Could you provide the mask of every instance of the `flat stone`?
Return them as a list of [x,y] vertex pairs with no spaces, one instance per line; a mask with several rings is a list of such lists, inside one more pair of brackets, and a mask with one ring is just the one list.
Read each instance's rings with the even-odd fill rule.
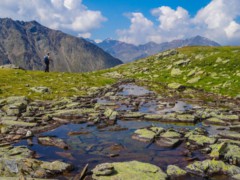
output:
[[140,118],[144,116],[144,114],[139,112],[133,112],[129,113],[126,113],[121,116],[124,118]]
[[215,117],[211,117],[213,118],[209,118],[203,121],[204,124],[209,125],[220,125],[224,126],[228,124],[224,121]]
[[220,137],[234,140],[240,140],[240,133],[225,132],[220,133],[218,134]]
[[215,117],[223,120],[231,122],[234,121],[239,121],[239,116],[237,115],[225,115],[222,114],[218,115],[214,115]]
[[18,117],[16,116],[3,116],[5,117],[1,117],[1,121],[9,121],[7,120],[13,121],[17,121]]
[[222,143],[220,142],[226,142],[226,143],[240,146],[240,141],[228,139],[218,139],[218,142]]
[[140,129],[136,130],[132,136],[132,139],[138,140],[144,142],[148,142],[152,141],[155,137],[156,136],[156,132],[153,131],[149,129],[145,128],[144,129]]
[[132,180],[137,179],[135,180],[142,179],[149,179],[163,180],[167,179],[167,174],[166,174],[158,167],[154,165],[137,161],[131,161],[129,162],[119,162],[111,163],[114,168],[114,173],[113,173],[109,175],[102,175],[98,176],[95,174],[93,174],[92,178],[96,180],[114,180],[112,179]]
[[161,138],[155,141],[155,142],[158,146],[167,148],[171,148],[175,147],[180,144],[181,141],[179,139],[169,138]]
[[233,125],[229,127],[231,129],[229,130],[236,131],[240,131],[240,125]]
[[163,116],[164,115],[156,114],[146,114],[144,117],[145,120],[161,120]]
[[64,149],[68,149],[68,145],[61,139],[54,137],[39,137],[38,139],[39,143],[40,143],[47,146],[54,146]]
[[216,139],[212,137],[208,137],[203,135],[190,135],[188,138],[189,141],[194,143],[195,144],[202,146],[210,144],[214,144],[216,141]]
[[20,121],[6,120],[8,121],[2,121],[1,123],[4,125],[10,126],[25,127],[34,127],[38,124],[36,123],[31,123]]
[[194,123],[195,121],[195,116],[194,115],[186,114],[180,114],[182,115],[177,115],[176,117],[179,122],[187,122]]
[[180,133],[173,131],[168,131],[160,135],[160,137],[167,138],[181,138],[182,135]]

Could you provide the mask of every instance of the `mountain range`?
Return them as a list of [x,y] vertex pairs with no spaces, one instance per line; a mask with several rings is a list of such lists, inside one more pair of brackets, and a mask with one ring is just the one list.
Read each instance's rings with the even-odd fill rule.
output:
[[123,63],[118,59],[113,57],[97,46],[89,42],[82,38],[75,37],[56,30],[53,30],[43,26],[35,21],[27,22],[19,21],[15,21],[9,18],[0,18],[0,65],[7,64],[14,64],[23,68],[31,70],[42,70],[44,65],[43,58],[46,53],[49,52],[53,62],[50,67],[50,71],[75,72],[82,72],[98,70],[112,67]]
[[[209,39],[201,36],[196,36],[188,39],[184,39],[174,40],[170,42],[166,42],[158,44],[154,42],[150,42],[145,44],[140,45],[136,45],[123,42],[111,39],[107,39],[99,43],[94,43],[98,46],[102,48],[102,49],[110,54],[115,57],[121,60],[125,63],[129,62],[155,54],[166,50],[187,46],[220,46],[220,44]],[[89,41],[93,43],[95,42],[93,41]]]

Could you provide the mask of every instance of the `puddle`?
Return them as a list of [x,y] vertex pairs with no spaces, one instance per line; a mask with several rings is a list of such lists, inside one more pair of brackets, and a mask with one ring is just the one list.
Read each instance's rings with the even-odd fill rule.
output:
[[125,95],[125,96],[129,95],[140,96],[153,93],[153,92],[146,89],[147,88],[142,87],[132,84],[125,84],[127,85],[122,85],[119,87],[123,89],[122,92],[117,93],[120,95]]
[[[71,177],[80,172],[87,163],[89,164],[89,170],[101,163],[108,162],[116,162],[136,160],[154,164],[160,167],[165,171],[168,165],[172,164],[184,167],[191,162],[188,161],[189,157],[184,156],[184,143],[177,147],[172,149],[166,148],[162,148],[153,143],[150,146],[149,144],[134,140],[131,137],[134,131],[137,129],[154,125],[167,129],[172,127],[176,129],[183,128],[193,129],[199,126],[202,126],[201,123],[195,125],[193,124],[171,124],[147,121],[123,121],[119,119],[116,124],[126,129],[121,131],[111,131],[107,129],[99,129],[95,126],[88,127],[87,124],[67,124],[48,132],[39,134],[45,136],[56,136],[62,139],[70,146],[69,150],[65,150],[50,146],[43,146],[38,144],[36,136],[32,140],[34,145],[29,147],[32,150],[36,152],[40,160],[45,160],[49,161],[54,160],[61,160],[73,164],[75,167],[75,171],[68,176]],[[192,105],[186,103],[181,101],[173,102],[162,102],[156,99],[154,93],[142,87],[131,84],[123,85],[119,86],[123,90],[117,93],[115,100],[111,100],[111,98],[107,97],[97,99],[97,102],[103,105],[109,104],[118,111],[136,111],[144,113],[153,113],[157,114],[175,112],[184,112],[192,109]],[[68,136],[68,132],[78,131],[87,131],[90,133],[74,136]],[[193,151],[192,158],[197,157],[200,161],[205,159],[204,155],[197,151]],[[184,178],[191,180],[202,179],[201,177],[189,176]],[[28,145],[27,140],[23,140],[15,145]],[[131,100],[130,96],[138,96],[134,99],[135,105]]]
[[[154,144],[148,146],[147,143],[140,142],[132,139],[131,136],[136,129],[152,125],[152,124],[166,128],[174,127],[177,128],[181,128],[181,126],[154,122],[134,121],[123,121],[119,120],[117,124],[128,129],[123,131],[105,131],[99,130],[95,127],[87,127],[87,124],[72,124],[64,125],[56,129],[49,132],[43,133],[40,135],[47,136],[56,136],[64,140],[70,146],[69,150],[65,150],[50,146],[43,146],[38,144],[36,136],[33,139],[33,146],[28,147],[32,150],[36,152],[40,160],[58,160],[60,159],[66,162],[71,163],[76,167],[74,174],[79,171],[89,162],[89,169],[93,168],[98,164],[105,162],[129,161],[134,160],[155,164],[165,170],[169,164],[174,164],[182,167],[188,165],[187,157],[183,155],[185,149],[183,144],[176,148],[172,149],[166,148],[162,148]],[[74,136],[68,136],[68,132],[73,131],[78,131],[81,130],[88,131],[91,133]],[[205,157],[198,152],[193,152],[193,157],[197,156],[201,161]],[[27,140],[23,140],[15,145],[27,145]],[[119,155],[116,157],[108,157],[112,154]],[[183,126],[191,129],[195,126],[187,126]]]

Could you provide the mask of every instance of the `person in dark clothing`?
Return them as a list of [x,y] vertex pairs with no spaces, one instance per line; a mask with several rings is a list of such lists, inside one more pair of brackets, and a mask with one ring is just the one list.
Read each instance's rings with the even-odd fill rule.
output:
[[50,56],[50,53],[46,53],[48,54],[44,56],[45,70],[45,72],[49,72]]

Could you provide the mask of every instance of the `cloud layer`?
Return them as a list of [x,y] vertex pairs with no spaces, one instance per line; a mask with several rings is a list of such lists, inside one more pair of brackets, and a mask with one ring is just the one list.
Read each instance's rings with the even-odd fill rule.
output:
[[130,27],[128,29],[116,30],[120,40],[131,43],[138,44],[142,44],[151,41],[158,43],[175,39],[191,37],[197,35],[201,35],[207,37],[216,41],[224,45],[232,45],[239,44],[240,40],[240,24],[236,21],[240,16],[240,0],[212,0],[207,6],[198,11],[194,17],[190,17],[189,12],[181,7],[179,7],[175,10],[167,6],[163,6],[152,10],[151,13],[157,20],[158,24],[155,24],[144,16],[142,13],[133,13],[129,16],[131,23]]
[[94,11],[90,10],[82,4],[82,0],[0,0],[0,17],[9,17],[14,19],[28,21],[31,19],[36,20],[42,24],[51,28],[55,29],[59,29],[73,33],[80,36],[82,35],[87,37],[91,36],[90,32],[92,29],[99,28],[103,22],[107,20],[101,13],[100,11]]

